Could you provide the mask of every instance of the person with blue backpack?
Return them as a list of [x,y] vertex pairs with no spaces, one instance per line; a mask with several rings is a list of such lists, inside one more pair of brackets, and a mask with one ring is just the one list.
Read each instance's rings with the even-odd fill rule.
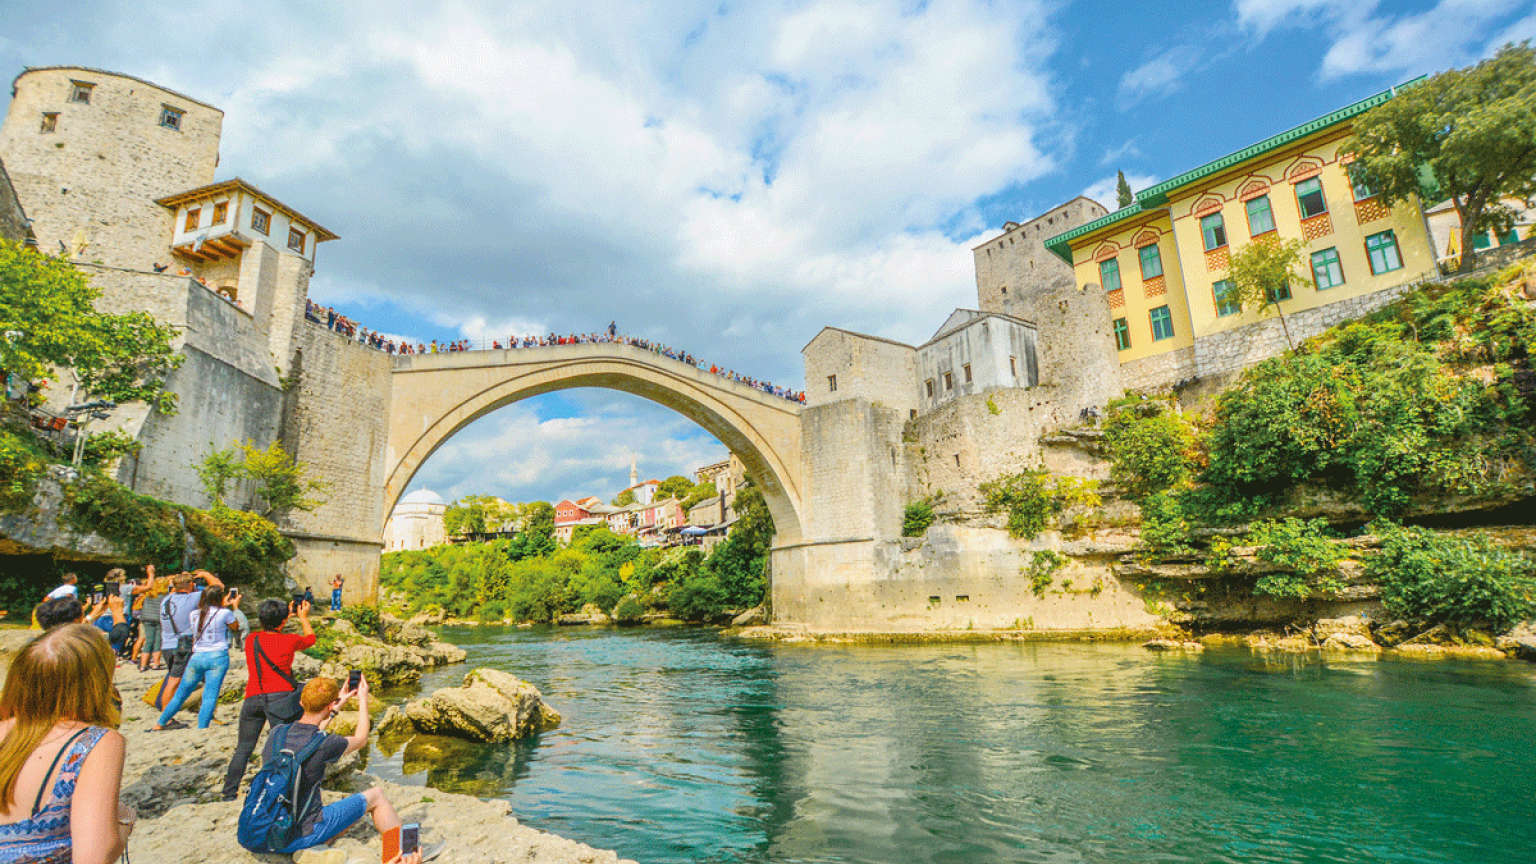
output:
[[[360,677],[356,691],[343,689],[335,679],[320,677],[307,682],[300,695],[303,714],[296,722],[272,728],[262,756],[262,768],[253,780],[238,821],[238,839],[241,845],[252,852],[288,854],[330,842],[368,813],[382,835],[400,827],[403,823],[379,786],[322,807],[319,787],[329,764],[367,745],[370,729],[367,680]],[[349,737],[328,733],[323,729],[354,694],[358,700],[357,727]],[[406,864],[432,859],[443,850],[440,846],[423,855],[403,857]]]

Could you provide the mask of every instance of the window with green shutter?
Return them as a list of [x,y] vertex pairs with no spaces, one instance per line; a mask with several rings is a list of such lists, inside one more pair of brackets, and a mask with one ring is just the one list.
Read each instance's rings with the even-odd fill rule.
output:
[[1275,225],[1268,195],[1262,195],[1247,202],[1246,208],[1251,237],[1275,230]]
[[1128,323],[1126,318],[1118,318],[1113,320],[1113,328],[1117,349],[1122,351],[1130,349],[1131,345],[1128,327]]
[[1241,312],[1241,306],[1235,295],[1235,284],[1230,280],[1220,280],[1212,284],[1213,297],[1218,316],[1223,317],[1237,314]]
[[1140,248],[1138,252],[1142,277],[1144,281],[1164,274],[1158,245],[1154,244]]
[[1340,261],[1336,248],[1331,248],[1311,254],[1311,261],[1312,270],[1316,287],[1320,290],[1335,287],[1344,283],[1344,278]]
[[1117,259],[1112,258],[1100,263],[1101,284],[1106,292],[1120,290],[1121,282]]
[[1154,341],[1160,341],[1173,338],[1174,333],[1169,306],[1165,305],[1150,311],[1149,315]]
[[1379,274],[1402,268],[1402,264],[1394,232],[1387,231],[1366,237],[1366,246],[1373,274]]
[[1206,252],[1227,245],[1223,218],[1220,212],[1201,218],[1200,223]]
[[1301,218],[1305,219],[1328,212],[1320,178],[1314,177],[1296,184],[1295,189]]

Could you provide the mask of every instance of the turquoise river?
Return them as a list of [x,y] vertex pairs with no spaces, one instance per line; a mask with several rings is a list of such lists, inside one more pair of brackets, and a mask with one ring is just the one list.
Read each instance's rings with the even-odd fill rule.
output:
[[404,782],[510,800],[523,822],[649,864],[672,862],[846,862],[850,864],[1038,862],[1405,862],[1516,862],[1536,859],[1536,668],[1525,663],[1268,657],[1237,649],[1159,656],[1134,645],[1034,643],[883,645],[772,644],[723,638],[711,630],[445,628],[444,636],[469,650],[468,664],[427,676],[423,688],[456,684],[468,667],[493,665],[534,683],[564,718],[563,726],[534,740],[499,747],[420,739],[390,757],[372,754],[372,770]]

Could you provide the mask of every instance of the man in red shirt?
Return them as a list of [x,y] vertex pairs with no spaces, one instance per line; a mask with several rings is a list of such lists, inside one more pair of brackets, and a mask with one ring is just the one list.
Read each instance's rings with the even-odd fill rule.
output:
[[[292,672],[292,663],[296,653],[314,645],[316,640],[309,618],[310,603],[306,601],[290,604],[274,599],[266,599],[258,606],[258,616],[263,629],[248,636],[244,645],[248,675],[246,694],[240,714],[238,742],[226,774],[222,797],[226,802],[235,800],[248,763],[264,725],[274,726],[295,721],[302,712],[294,702],[297,685]],[[295,611],[302,630],[302,635],[281,632]]]

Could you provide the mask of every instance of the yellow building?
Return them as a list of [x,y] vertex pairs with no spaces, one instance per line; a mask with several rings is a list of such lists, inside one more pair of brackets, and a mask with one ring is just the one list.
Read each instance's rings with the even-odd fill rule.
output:
[[[1417,198],[1387,208],[1368,187],[1354,183],[1339,148],[1351,133],[1353,118],[1393,97],[1396,87],[1279,134],[1142,191],[1129,206],[1047,240],[1046,247],[1073,266],[1079,290],[1104,293],[1126,388],[1155,390],[1182,381],[1228,374],[1286,348],[1286,339],[1299,340],[1385,304],[1414,285],[1440,274],[1425,219]],[[1284,318],[1233,302],[1228,267],[1231,253],[1262,236],[1305,239],[1307,280],[1294,280],[1277,306]]]

